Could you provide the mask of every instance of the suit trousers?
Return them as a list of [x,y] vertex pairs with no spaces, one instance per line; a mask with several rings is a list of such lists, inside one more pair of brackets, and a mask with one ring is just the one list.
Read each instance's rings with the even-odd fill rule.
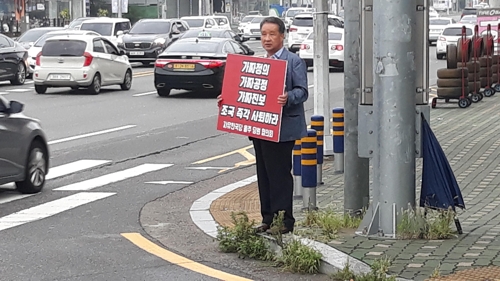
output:
[[284,225],[288,230],[293,230],[295,221],[293,214],[293,177],[291,172],[292,168],[292,151],[295,143],[294,141],[280,142],[277,143],[259,139],[252,138],[256,156],[256,160],[257,176],[262,218],[262,222],[270,225],[273,221],[274,216],[278,215],[279,211],[285,211],[284,218]]

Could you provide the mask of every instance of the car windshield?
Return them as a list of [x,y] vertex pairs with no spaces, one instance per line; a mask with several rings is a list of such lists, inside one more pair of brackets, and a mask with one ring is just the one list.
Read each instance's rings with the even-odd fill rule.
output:
[[[328,35],[328,40],[342,40],[343,33],[333,32],[329,32]],[[312,32],[308,37],[308,39],[314,39],[314,33]]]
[[477,21],[477,17],[476,16],[468,15],[469,16],[464,16],[461,20],[461,22],[473,22]]
[[55,31],[54,30],[46,29],[35,29],[37,28],[26,31],[18,40],[18,42],[22,43],[23,42],[34,42],[40,38],[43,35],[51,31]]
[[305,12],[307,10],[303,9],[300,9],[296,10],[288,10],[286,13],[286,17],[293,17],[298,14],[301,13]]
[[189,40],[184,42],[182,41],[177,41],[168,47],[165,52],[169,53],[170,52],[178,52],[186,54],[187,53],[217,53],[217,51],[219,47],[219,42],[212,42],[204,41],[200,40],[199,43],[195,43],[191,40]]
[[73,21],[69,24],[68,28],[74,28],[81,25],[84,22],[91,19],[92,18],[80,18],[82,19],[77,19]]
[[447,25],[451,22],[449,20],[439,19],[429,19],[430,23],[428,24],[433,25]]
[[132,28],[129,33],[132,34],[162,34],[170,32],[170,22],[148,21],[150,22],[137,22]]
[[[443,31],[442,35],[447,36],[461,36],[462,34],[462,28],[460,27],[454,27],[452,28],[447,28]],[[472,35],[472,29],[466,28],[466,36],[468,36]]]
[[83,56],[87,45],[87,43],[83,41],[77,40],[50,40],[42,47],[42,56]]
[[189,27],[203,27],[205,20],[206,19],[183,19],[188,23]]
[[57,36],[64,35],[81,35],[81,33],[73,33],[67,32],[69,33],[60,33],[52,34],[48,33],[43,35],[43,36],[38,39],[34,45],[36,47],[43,47],[47,39]]
[[293,20],[293,21],[292,25],[299,26],[303,26],[312,27],[313,25],[313,20],[312,16],[310,19],[309,17],[305,18],[299,18],[295,17]]
[[263,19],[263,17],[256,17],[252,19],[251,23],[260,23]]
[[[182,38],[196,38],[200,36],[200,30],[187,30],[182,36]],[[211,36],[209,37],[215,38],[224,37],[222,36],[225,31],[226,30],[217,30],[213,29],[215,30],[204,31],[202,32],[207,33]]]
[[243,23],[249,22],[256,17],[253,16],[248,16],[244,17],[241,21]]
[[224,25],[228,24],[228,20],[225,18],[219,17],[215,17],[215,19],[219,26],[220,25]]
[[112,35],[113,23],[94,23],[84,22],[81,26],[80,30],[88,30],[96,32],[102,35],[103,36],[110,36]]

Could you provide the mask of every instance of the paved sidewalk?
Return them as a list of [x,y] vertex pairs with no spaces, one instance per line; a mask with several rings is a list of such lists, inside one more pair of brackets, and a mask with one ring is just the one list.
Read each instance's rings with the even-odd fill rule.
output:
[[[500,279],[500,175],[500,98],[498,94],[464,109],[459,109],[456,102],[445,104],[439,101],[437,108],[431,110],[431,126],[446,154],[455,173],[465,201],[467,210],[458,212],[464,234],[449,240],[392,240],[370,239],[349,234],[345,234],[327,244],[370,265],[377,258],[387,256],[394,261],[389,273],[413,280],[427,280],[437,267],[442,276],[453,273],[458,273],[452,276],[437,278],[431,280],[467,280],[475,281]],[[230,223],[229,215],[234,211],[247,211],[250,217],[260,223],[259,204],[256,182],[221,196],[211,204],[210,211],[215,221],[222,225]],[[333,175],[332,162],[326,161],[324,165],[324,185],[317,188],[318,208],[330,207],[343,210],[343,175]],[[303,201],[295,201],[295,213],[298,222],[304,214],[300,211]],[[417,163],[417,192],[419,192],[421,173],[421,159]]]

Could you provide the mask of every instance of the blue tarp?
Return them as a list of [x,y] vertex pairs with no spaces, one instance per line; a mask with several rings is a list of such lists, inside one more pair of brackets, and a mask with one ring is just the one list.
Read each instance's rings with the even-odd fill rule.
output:
[[455,212],[455,206],[464,209],[465,206],[462,195],[454,174],[444,152],[441,147],[436,137],[432,131],[427,121],[422,115],[423,168],[422,175],[422,181],[420,202],[420,206],[437,209],[447,209],[451,207]]

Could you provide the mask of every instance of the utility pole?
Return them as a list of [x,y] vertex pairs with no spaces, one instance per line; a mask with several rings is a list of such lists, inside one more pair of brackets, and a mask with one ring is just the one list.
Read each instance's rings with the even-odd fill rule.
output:
[[118,4],[117,11],[118,18],[122,18],[122,8],[123,0],[117,0]]
[[364,208],[368,207],[369,199],[369,158],[360,158],[358,154],[358,108],[360,101],[361,86],[360,75],[360,39],[361,35],[360,16],[360,1],[346,1],[344,9],[345,15],[344,28],[345,32],[344,36],[345,40],[344,57],[345,55],[344,68],[344,131],[345,135],[344,150],[344,210],[346,214],[355,215],[360,215]]
[[490,0],[489,2],[489,6],[492,8],[500,8],[500,0]]
[[333,155],[333,137],[331,133],[331,123],[329,122],[332,108],[330,107],[329,94],[329,72],[328,27],[328,18],[327,0],[316,0],[314,3],[315,10],[314,17],[314,26],[313,30],[314,36],[313,44],[314,84],[314,114],[324,116],[325,120],[324,133],[324,155]]
[[373,106],[377,121],[374,130],[378,132],[376,149],[379,159],[379,202],[373,202],[379,205],[380,235],[395,237],[397,223],[401,217],[401,210],[415,206],[415,166],[416,148],[415,144],[416,120],[415,108],[416,82],[417,75],[415,65],[417,45],[416,27],[416,10],[414,1],[394,0],[378,0],[373,2],[373,53],[374,85]]

